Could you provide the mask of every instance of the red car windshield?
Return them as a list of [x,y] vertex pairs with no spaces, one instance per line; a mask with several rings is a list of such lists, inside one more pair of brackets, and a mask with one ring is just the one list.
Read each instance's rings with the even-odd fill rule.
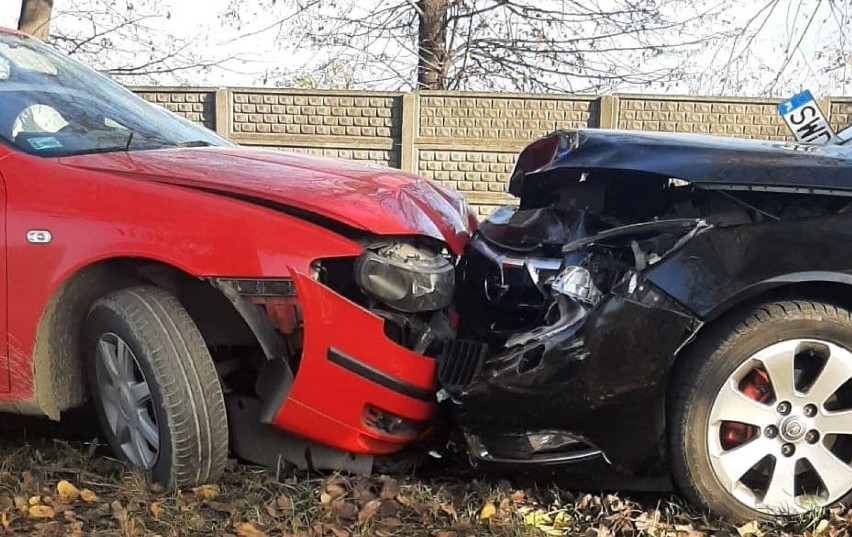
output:
[[206,129],[143,100],[107,77],[56,52],[36,39],[0,32],[0,141],[30,154],[52,157],[101,152],[142,150],[184,146],[231,145],[227,141]]

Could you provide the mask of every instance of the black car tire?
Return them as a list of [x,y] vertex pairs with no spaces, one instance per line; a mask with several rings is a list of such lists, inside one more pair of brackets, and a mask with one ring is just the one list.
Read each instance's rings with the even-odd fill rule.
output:
[[[669,395],[669,442],[672,473],[676,486],[694,504],[710,509],[730,521],[743,521],[774,518],[779,513],[769,514],[752,508],[741,502],[725,489],[711,466],[709,451],[708,431],[712,406],[723,385],[745,360],[759,351],[779,342],[796,339],[818,339],[852,350],[852,316],[849,311],[827,303],[802,300],[792,300],[769,303],[736,313],[715,325],[711,325],[682,356],[672,376]],[[836,503],[848,503],[852,496],[849,491]]]
[[[176,298],[156,287],[134,287],[115,292],[98,300],[90,310],[86,325],[85,342],[86,375],[95,408],[105,437],[118,457],[150,471],[152,479],[168,487],[191,486],[213,481],[220,477],[226,463],[228,450],[228,424],[222,390],[213,361],[196,325]],[[119,382],[116,378],[131,378],[129,382]],[[124,444],[116,435],[120,429]],[[111,369],[106,360],[118,365]],[[154,438],[152,426],[157,430]]]

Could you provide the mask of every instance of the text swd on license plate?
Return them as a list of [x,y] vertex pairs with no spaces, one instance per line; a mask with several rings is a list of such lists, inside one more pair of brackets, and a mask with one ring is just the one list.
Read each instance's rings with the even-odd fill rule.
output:
[[833,141],[836,136],[830,125],[810,92],[806,90],[779,104],[778,109],[785,122],[792,132],[798,142],[813,144],[825,144]]

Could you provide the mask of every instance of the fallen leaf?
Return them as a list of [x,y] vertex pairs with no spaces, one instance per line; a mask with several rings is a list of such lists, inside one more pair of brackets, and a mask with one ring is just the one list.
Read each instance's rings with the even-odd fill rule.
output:
[[14,503],[16,508],[23,513],[27,513],[28,509],[28,503],[26,498],[22,496],[14,496]]
[[347,493],[344,487],[337,483],[331,483],[326,486],[326,492],[333,498],[331,499],[337,498]]
[[292,500],[289,496],[285,495],[280,495],[277,499],[277,506],[280,510],[287,511],[291,511],[295,508]]
[[22,474],[22,479],[21,479],[23,491],[32,491],[37,490],[37,481],[33,475],[30,471],[24,471]]
[[61,480],[57,485],[57,492],[60,499],[65,502],[72,503],[80,497],[81,491],[74,485],[66,480]]
[[479,519],[484,521],[489,519],[496,514],[497,510],[493,502],[487,502],[483,507],[479,515]]
[[378,510],[381,505],[381,500],[372,500],[365,505],[361,510],[358,515],[358,524],[363,525],[373,517]]
[[234,529],[236,534],[240,537],[267,537],[266,533],[257,529],[252,523],[245,522],[234,524]]
[[457,512],[456,511],[453,505],[449,504],[441,504],[440,507],[441,511],[442,511],[453,518],[454,520],[458,518]]
[[553,522],[551,518],[548,513],[543,510],[539,510],[533,511],[523,516],[525,524],[531,526],[538,527],[542,525],[549,525]]
[[324,492],[325,493],[321,493],[320,498],[320,503],[325,505],[331,503],[332,499],[332,498],[329,494]]
[[86,517],[91,520],[101,518],[107,517],[111,515],[111,509],[109,503],[100,503],[92,508],[86,513]]
[[399,488],[397,480],[390,477],[384,477],[383,482],[382,489],[379,496],[383,499],[392,499],[396,497],[399,493]]
[[757,521],[752,521],[737,527],[737,531],[741,537],[745,537],[759,533],[759,526]]
[[520,490],[513,492],[510,497],[512,502],[516,503],[520,503],[524,501],[525,497],[525,492],[521,490]]
[[387,500],[382,500],[381,506],[378,512],[381,517],[384,518],[395,516],[399,510],[399,504],[395,501],[391,499]]
[[236,512],[236,507],[232,504],[227,504],[223,502],[216,501],[212,501],[207,504],[208,507],[217,512],[230,514],[232,517]]
[[[538,530],[546,535],[554,537],[561,537],[564,535],[564,531],[553,526],[544,524],[536,526]],[[596,537],[600,535],[603,536],[599,532],[595,532],[595,530],[590,529],[587,531]]]
[[358,509],[353,503],[347,502],[343,502],[338,506],[336,507],[335,511],[338,517],[345,520],[354,520],[358,515]]
[[28,500],[28,504],[31,506],[38,505],[41,503],[41,497],[39,496],[31,496]]
[[10,529],[10,525],[7,514],[4,511],[0,516],[0,522],[5,530],[9,530]]
[[352,496],[356,501],[359,506],[363,506],[369,502],[378,498],[378,496],[369,489],[367,488],[354,489]]
[[556,529],[561,529],[568,528],[571,523],[571,518],[569,514],[564,511],[560,511],[553,517],[553,524]]
[[65,535],[69,537],[82,537],[83,522],[74,520],[70,522],[65,525]]
[[192,491],[197,497],[205,499],[210,500],[214,499],[219,496],[220,492],[219,486],[214,484],[203,484],[203,485],[193,488]]
[[332,525],[327,528],[334,534],[335,537],[350,537],[350,534],[348,530]]
[[28,512],[28,516],[31,518],[41,519],[46,518],[53,518],[55,515],[53,508],[43,505],[30,505]]
[[83,501],[87,503],[94,503],[98,501],[98,497],[92,490],[85,488],[80,490],[80,496]]
[[408,507],[412,507],[413,503],[412,499],[406,496],[401,495],[397,495],[396,500],[402,505]]
[[159,519],[164,512],[164,508],[160,502],[152,502],[149,506],[149,510],[154,517]]

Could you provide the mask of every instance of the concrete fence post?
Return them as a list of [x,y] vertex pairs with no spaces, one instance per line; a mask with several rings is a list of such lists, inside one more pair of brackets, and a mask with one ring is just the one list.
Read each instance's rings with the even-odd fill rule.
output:
[[420,102],[420,95],[419,91],[414,91],[405,94],[402,99],[402,120],[400,138],[400,166],[401,170],[412,173],[417,173],[417,154],[415,146],[419,122]]
[[617,128],[618,122],[618,116],[619,98],[615,95],[608,95],[599,98],[599,109],[598,128],[613,129]]
[[230,139],[232,131],[233,111],[233,102],[231,89],[227,88],[220,88],[215,93],[215,119],[214,123],[216,132],[221,136]]
[[819,99],[817,101],[819,107],[824,114],[830,125],[832,120],[831,116],[832,108],[832,103],[831,98],[825,98]]

